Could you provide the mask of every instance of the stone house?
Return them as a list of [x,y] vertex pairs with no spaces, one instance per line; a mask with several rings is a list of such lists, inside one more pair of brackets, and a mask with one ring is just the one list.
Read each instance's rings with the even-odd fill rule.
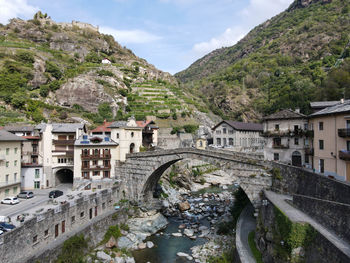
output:
[[250,123],[230,121],[222,121],[212,128],[213,132],[213,147],[219,147],[226,148],[234,151],[253,152],[262,152],[264,145],[264,138],[261,136],[263,129],[262,125],[258,123]]
[[18,126],[13,125],[9,126],[5,126],[4,129],[12,133],[25,139],[22,143],[21,150],[21,190],[30,190],[42,188],[44,187],[45,183],[43,176],[43,155],[39,151],[42,142],[37,130],[34,129],[34,126]]
[[8,196],[16,196],[20,192],[21,182],[20,173],[21,175],[21,143],[26,139],[24,139],[5,130],[0,130],[0,200]]
[[150,148],[154,147],[158,145],[158,132],[159,128],[158,127],[153,120],[145,120],[143,121],[136,121],[138,127],[142,128],[142,146],[146,148]]
[[115,179],[115,161],[120,159],[119,154],[118,143],[114,142],[110,137],[98,135],[82,135],[74,142],[74,182],[73,189],[83,189],[87,190],[92,189],[99,189],[111,187],[114,181],[111,179]]
[[293,111],[289,109],[286,109],[267,116],[263,118],[263,127],[264,131],[263,135],[266,139],[266,144],[264,148],[264,159],[271,161],[277,161],[301,167],[302,166],[311,167],[311,161],[308,154],[306,154],[306,150],[310,145],[307,135],[308,125],[308,121],[306,116],[298,111]]
[[341,100],[335,105],[316,112],[309,116],[309,124],[314,133],[313,146],[314,155],[313,159],[314,167],[313,167],[316,172],[345,181],[350,181],[350,100],[345,101]]
[[126,154],[130,153],[139,152],[142,145],[142,132],[143,128],[138,126],[134,118],[132,117],[125,121],[116,121],[112,123],[108,128],[112,129],[111,130],[111,139],[115,142],[119,144],[119,160],[124,162],[126,159]]

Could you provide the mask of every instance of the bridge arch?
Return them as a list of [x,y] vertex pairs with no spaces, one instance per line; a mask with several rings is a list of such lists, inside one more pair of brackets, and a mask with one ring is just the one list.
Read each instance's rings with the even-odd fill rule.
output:
[[177,162],[184,159],[196,159],[213,165],[233,176],[238,178],[238,182],[253,204],[260,203],[260,194],[262,189],[267,188],[271,185],[271,178],[266,173],[266,168],[264,164],[262,156],[250,155],[242,153],[227,152],[227,151],[200,150],[192,148],[182,148],[173,150],[162,150],[151,152],[145,152],[132,154],[128,154],[125,163],[120,164],[116,169],[116,174],[119,174],[119,178],[121,183],[120,188],[127,194],[126,198],[139,201],[145,201],[152,197],[153,190],[155,189],[156,185],[164,171],[172,165]]

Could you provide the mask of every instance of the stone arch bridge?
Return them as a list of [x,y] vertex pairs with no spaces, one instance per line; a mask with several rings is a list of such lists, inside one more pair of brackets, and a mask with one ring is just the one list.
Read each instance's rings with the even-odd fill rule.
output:
[[216,166],[236,179],[249,198],[253,205],[257,207],[260,203],[260,194],[262,190],[270,187],[272,183],[272,179],[268,171],[268,163],[264,162],[262,156],[251,154],[240,153],[218,150],[201,150],[193,148],[180,148],[171,150],[160,150],[148,152],[128,154],[125,162],[118,162],[116,169],[116,174],[120,184],[120,189],[126,199],[138,201],[147,201],[151,197],[157,183],[165,170],[178,161],[186,159],[194,159],[203,161]]

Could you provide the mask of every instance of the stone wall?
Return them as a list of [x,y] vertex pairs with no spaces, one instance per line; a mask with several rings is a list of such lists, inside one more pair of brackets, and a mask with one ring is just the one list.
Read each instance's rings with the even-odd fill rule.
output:
[[280,178],[275,178],[273,181],[272,190],[283,193],[295,194],[309,196],[315,198],[347,204],[350,204],[350,184],[332,179],[326,177],[300,168],[273,162],[272,166],[280,170]]
[[327,201],[310,197],[297,195],[293,195],[293,204],[306,213],[321,224],[328,228],[333,230],[338,236],[347,240],[350,242],[350,230],[349,225],[350,205],[329,201]]
[[[113,206],[120,198],[118,189],[115,186],[114,188],[87,195],[73,199],[42,212],[31,218],[15,229],[0,236],[0,254],[1,262],[13,263],[20,262],[25,262],[30,258],[35,258],[39,250],[46,251],[51,247],[55,250],[53,243],[62,243],[73,233],[78,233],[83,232],[87,234],[93,234],[95,230],[91,228],[92,222],[98,223],[101,219],[105,228],[108,227],[106,216],[110,216],[111,211],[113,212],[114,208]],[[50,253],[57,253],[48,251],[44,253],[50,259]],[[28,258],[25,261],[23,258],[24,256]],[[84,232],[84,228],[90,231]],[[18,253],[18,249],[21,249],[21,253]]]
[[[341,251],[331,243],[328,239],[318,232],[314,230],[314,234],[311,238],[309,242],[304,243],[304,246],[289,251],[287,244],[288,236],[283,236],[281,231],[287,229],[285,225],[281,225],[281,220],[277,221],[275,209],[278,209],[270,202],[265,206],[261,206],[257,222],[256,240],[258,247],[262,254],[264,263],[278,263],[297,262],[338,263],[344,263],[349,262],[349,258]],[[303,255],[298,261],[295,261],[297,256]],[[282,224],[286,222],[286,220],[282,220]],[[299,223],[300,226],[305,224]],[[295,235],[298,233],[292,233]]]

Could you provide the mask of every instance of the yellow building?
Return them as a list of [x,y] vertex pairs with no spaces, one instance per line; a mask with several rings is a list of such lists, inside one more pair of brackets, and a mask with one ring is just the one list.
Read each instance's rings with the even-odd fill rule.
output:
[[337,105],[330,107],[324,109],[310,115],[309,125],[310,125],[314,132],[313,146],[314,152],[313,162],[315,171],[328,176],[333,177],[339,180],[350,181],[350,101],[340,101]]
[[4,130],[0,130],[0,200],[8,196],[16,196],[20,192],[21,182],[21,144],[24,139],[11,133]]
[[207,139],[203,137],[199,137],[201,138],[196,139],[196,148],[201,150],[205,150],[207,147]]

